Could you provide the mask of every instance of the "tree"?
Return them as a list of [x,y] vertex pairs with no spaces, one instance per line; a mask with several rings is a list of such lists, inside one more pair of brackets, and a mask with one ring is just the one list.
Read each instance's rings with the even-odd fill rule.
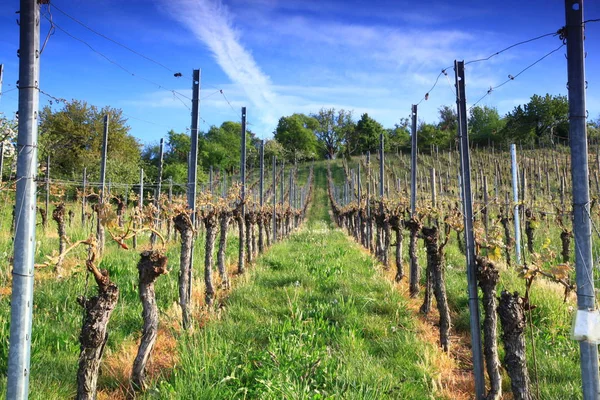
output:
[[502,132],[504,138],[510,141],[518,141],[525,144],[549,144],[553,145],[557,143],[568,144],[568,135],[569,131],[568,120],[568,101],[566,96],[553,96],[547,93],[545,96],[533,95],[528,103],[523,106],[519,105],[506,115],[506,124]]
[[[206,134],[202,135],[199,139],[199,145],[201,157],[201,161],[204,169],[208,169],[210,166],[219,167],[231,173],[240,168],[241,146],[241,122],[226,121],[222,123],[220,127],[212,126]],[[258,153],[257,146],[258,140],[251,131],[246,130],[246,149],[247,163],[251,164],[256,161]]]
[[[367,152],[375,152],[379,149],[380,137],[382,133],[387,137],[387,133],[381,124],[372,118],[366,113],[364,113],[358,122],[352,136],[352,147],[350,141],[347,141],[346,146],[351,147],[350,154],[352,155],[363,154]],[[388,141],[384,140],[387,148]]]
[[454,108],[446,105],[444,105],[438,109],[440,120],[438,126],[441,131],[451,131],[455,133],[457,132],[458,121],[457,112]]
[[587,125],[588,135],[588,136],[590,143],[594,143],[594,144],[598,145],[600,141],[600,117],[599,117],[595,120],[590,121]]
[[476,106],[470,110],[469,121],[468,119],[469,137],[473,143],[481,145],[488,145],[492,142],[496,142],[500,140],[500,132],[504,126],[504,122],[500,117],[496,108],[494,107],[482,106],[484,107]]
[[[187,183],[188,179],[188,168],[189,154],[191,150],[191,138],[189,133],[178,133],[171,129],[167,134],[166,144],[164,149],[163,160],[163,178],[172,178],[174,182],[181,183]],[[157,143],[149,146],[150,148],[145,149],[142,157],[146,163],[152,165],[149,171],[158,170],[159,154],[159,148]]]
[[158,172],[160,160],[160,145],[157,143],[152,143],[145,146],[144,147],[141,153],[142,166],[144,170],[144,176],[152,181],[156,181],[158,178]]
[[65,104],[61,110],[53,111],[49,106],[45,106],[40,113],[40,156],[43,160],[50,154],[53,175],[67,177],[80,176],[82,169],[87,168],[89,179],[99,179],[101,155],[104,127],[104,115],[109,115],[109,130],[107,154],[107,179],[117,182],[134,182],[139,175],[139,169],[141,157],[141,145],[134,137],[129,134],[130,129],[126,122],[121,110],[106,106],[100,109],[83,101],[74,100]]
[[389,147],[391,149],[395,149],[397,152],[401,150],[406,150],[410,149],[410,137],[409,122],[408,118],[402,118],[399,123],[397,123],[393,129],[388,129],[387,131]]
[[294,114],[288,117],[281,117],[275,132],[274,137],[285,149],[287,153],[286,157],[291,163],[295,160],[314,159],[317,154],[317,149],[318,143],[314,131],[318,128],[319,123],[315,118],[307,116],[303,114]]
[[[0,112],[0,143],[2,144],[2,148],[4,160],[4,165],[8,165],[13,163],[16,159],[15,160],[16,150],[15,152],[17,133],[18,129],[16,121],[11,121],[7,119]],[[0,171],[1,175],[5,171]],[[9,170],[13,170],[10,167]],[[6,167],[3,169],[6,170]]]
[[417,128],[417,145],[421,152],[424,149],[428,151],[430,149],[431,145],[435,145],[441,136],[441,133],[437,125],[421,122]]
[[265,159],[265,165],[270,165],[273,156],[275,156],[278,160],[282,160],[284,156],[285,152],[284,147],[275,139],[265,141],[264,155]]
[[317,139],[325,154],[326,158],[333,159],[340,150],[345,140],[354,127],[354,123],[352,119],[352,112],[346,111],[342,109],[336,112],[334,108],[327,109],[322,108],[317,114],[310,115],[318,121],[318,125],[315,132]]
[[445,105],[438,109],[440,119],[437,126],[438,132],[431,144],[444,148],[450,148],[455,141],[458,127],[458,122],[457,111],[452,107]]

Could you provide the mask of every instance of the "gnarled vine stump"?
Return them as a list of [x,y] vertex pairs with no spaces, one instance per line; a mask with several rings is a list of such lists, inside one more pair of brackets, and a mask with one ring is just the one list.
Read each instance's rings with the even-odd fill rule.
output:
[[224,289],[228,289],[230,286],[226,265],[226,257],[227,239],[229,226],[231,219],[233,215],[231,211],[223,210],[219,216],[220,233],[219,242],[219,246],[217,256],[217,266],[219,273],[221,277],[221,285]]
[[167,273],[167,257],[157,250],[142,252],[140,260],[137,266],[139,274],[139,295],[143,308],[142,314],[144,323],[142,332],[142,336],[138,352],[133,364],[132,373],[132,385],[135,390],[144,390],[146,386],[146,366],[150,357],[158,335],[158,309],[155,296],[154,282],[159,276]]
[[185,330],[190,326],[190,285],[191,259],[193,243],[193,227],[191,219],[187,213],[181,213],[173,218],[175,228],[180,234],[181,238],[180,267],[178,279],[179,287],[179,302],[182,312],[182,325]]
[[[449,352],[450,340],[450,330],[451,326],[450,313],[447,299],[444,266],[444,249],[448,238],[440,245],[438,245],[439,239],[439,232],[437,226],[430,227],[422,227],[422,234],[426,247],[428,268],[431,272],[433,290],[436,300],[437,307],[439,314],[440,345],[445,352]],[[447,232],[449,235],[449,228]]]
[[119,293],[118,287],[110,281],[108,272],[104,270],[100,271],[95,265],[95,249],[91,249],[86,264],[88,271],[92,273],[98,286],[98,294],[92,298],[78,297],[77,301],[85,310],[84,322],[79,336],[80,346],[79,364],[77,375],[77,400],[95,400],[98,376],[100,364],[108,337],[107,325],[113,311],[117,304]]
[[497,307],[496,294],[496,288],[499,278],[499,272],[493,263],[488,260],[481,257],[476,257],[478,286],[482,289],[483,295],[483,299],[484,319],[483,323],[484,341],[484,352],[486,367],[490,383],[490,390],[486,399],[493,400],[500,399],[502,395],[502,378],[501,376],[497,342],[497,318],[496,311]]
[[497,310],[499,315],[503,331],[502,337],[504,345],[505,353],[504,362],[507,372],[511,379],[511,386],[513,394],[515,400],[531,400],[530,383],[526,362],[526,350],[524,332],[526,325],[525,311],[523,305],[523,300],[516,291],[514,294],[503,291],[500,298],[500,303]]
[[205,235],[205,261],[204,265],[205,295],[205,304],[210,307],[213,303],[215,292],[212,275],[213,265],[214,264],[213,255],[217,230],[218,219],[217,214],[213,211],[209,211],[203,216],[203,220],[206,231]]
[[409,249],[410,271],[409,293],[412,298],[416,297],[419,293],[420,289],[419,285],[420,273],[420,269],[418,264],[417,251],[417,244],[418,234],[421,228],[421,224],[414,218],[412,218],[404,224],[409,230],[410,234]]
[[[52,214],[53,220],[57,223],[57,227],[59,239],[59,254],[63,254],[66,248],[67,240],[66,234],[65,213],[65,206],[62,202],[57,205]],[[59,257],[59,261],[57,263],[55,267],[57,272],[62,273],[62,267],[63,257]]]

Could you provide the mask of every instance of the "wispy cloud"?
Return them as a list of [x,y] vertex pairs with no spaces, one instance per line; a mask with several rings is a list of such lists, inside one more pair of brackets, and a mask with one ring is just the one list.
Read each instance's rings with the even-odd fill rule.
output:
[[241,86],[249,100],[259,113],[259,118],[264,124],[275,125],[278,120],[276,95],[272,89],[270,79],[260,68],[249,51],[245,49],[240,41],[239,34],[235,28],[232,17],[227,8],[220,0],[175,0],[164,2],[164,6],[173,18],[185,25],[201,41],[209,48],[218,64],[233,82]]

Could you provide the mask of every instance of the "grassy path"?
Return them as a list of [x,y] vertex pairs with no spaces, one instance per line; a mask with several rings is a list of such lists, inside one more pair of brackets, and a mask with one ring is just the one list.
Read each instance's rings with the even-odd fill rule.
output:
[[325,189],[326,179],[324,169],[317,169],[315,199],[306,226],[283,243],[274,245],[248,274],[247,281],[231,293],[226,302],[220,318],[211,320],[200,330],[181,337],[179,347],[179,364],[171,376],[147,393],[147,398],[218,399],[246,398],[251,399],[424,399],[433,397],[432,360],[436,351],[432,345],[421,342],[417,337],[416,323],[403,298],[373,267],[373,260],[339,230],[333,228],[329,218]]

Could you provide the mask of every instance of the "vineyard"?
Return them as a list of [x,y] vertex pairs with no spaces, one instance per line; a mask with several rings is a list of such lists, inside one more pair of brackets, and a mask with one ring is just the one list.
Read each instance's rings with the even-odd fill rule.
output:
[[[458,152],[435,152],[418,155],[418,193],[415,217],[410,217],[408,155],[384,154],[382,188],[379,155],[316,164],[317,199],[311,204],[314,177],[312,165],[275,169],[275,184],[265,185],[261,207],[259,170],[249,171],[246,211],[241,219],[240,187],[233,177],[216,175],[199,195],[194,223],[180,194],[153,195],[157,186],[147,182],[145,196],[111,189],[110,202],[101,206],[99,194],[90,188],[77,190],[63,182],[49,185],[52,222],[39,207],[39,250],[36,255],[36,301],[32,361],[32,398],[66,398],[78,393],[84,399],[99,388],[99,397],[128,397],[135,391],[179,398],[203,393],[206,397],[253,396],[276,398],[279,389],[292,398],[301,392],[366,397],[417,398],[420,389],[442,398],[469,398],[473,390],[468,339],[469,319],[458,175],[448,173],[457,170]],[[565,148],[553,151],[525,150],[519,151],[519,203],[506,200],[511,191],[510,152],[473,152],[473,169],[477,174],[474,204],[485,352],[490,388],[497,396],[519,390],[544,398],[572,398],[580,395],[577,348],[569,333],[574,310],[571,228],[566,205],[569,201],[569,156]],[[398,362],[381,373],[386,384],[379,385],[338,363],[349,354],[376,343],[385,348],[382,363]],[[329,213],[357,244],[372,252],[377,262],[340,236],[330,245]],[[3,207],[4,271],[9,271],[11,208]],[[8,333],[10,275],[3,271],[3,332]],[[514,209],[522,221],[522,263],[516,263]],[[394,377],[420,365],[410,376],[423,382],[398,386]],[[345,348],[341,336],[352,325],[361,343]],[[358,301],[369,312],[347,326]],[[105,228],[107,238],[103,251],[95,237],[99,225]],[[309,225],[292,235],[309,213]],[[370,366],[375,349],[363,350]],[[424,339],[421,332],[433,329],[439,332]],[[600,221],[595,200],[591,219]],[[7,342],[3,342],[1,359],[6,362]],[[189,269],[191,256],[202,268]],[[4,191],[5,204],[10,204],[11,191]],[[357,389],[347,385],[357,380],[364,383]],[[507,348],[519,352],[510,360]],[[338,282],[339,275],[356,283]],[[273,169],[266,169],[262,175],[273,176]],[[401,361],[390,348],[403,353]]]
[[[78,398],[95,398],[99,369],[105,353],[134,347],[134,338],[141,334],[137,356],[125,370],[111,371],[113,382],[107,386],[127,393],[147,388],[148,361],[156,343],[168,365],[174,360],[173,347],[164,347],[178,331],[199,327],[211,312],[222,306],[219,301],[257,256],[274,243],[287,236],[301,224],[312,195],[312,167],[301,170],[291,167],[286,171],[278,165],[273,175],[274,185],[264,188],[259,199],[259,180],[252,181],[246,192],[247,200],[241,201],[239,183],[231,183],[232,177],[216,175],[209,188],[199,194],[196,213],[191,215],[183,197],[172,193],[157,195],[157,185],[144,193],[142,185],[138,194],[112,191],[104,203],[95,189],[78,190],[64,183],[48,185],[52,221],[47,218],[45,208],[39,207],[39,240],[35,266],[37,270],[35,322],[37,335],[33,337],[32,364],[37,366],[32,372],[35,397],[69,398],[76,386]],[[2,337],[8,337],[10,279],[9,268],[11,217],[16,217],[6,206],[3,213],[4,253],[1,282],[2,290]],[[2,360],[6,369],[8,342],[2,341]],[[11,204],[11,190],[4,189],[4,204]],[[205,265],[203,272],[191,269],[191,259],[198,260],[193,265]],[[79,201],[65,202],[69,190]],[[161,375],[162,364],[153,365],[154,374]],[[120,355],[115,354],[112,363],[121,363]],[[283,197],[276,201],[280,186]],[[65,382],[67,376],[73,377],[70,385]],[[143,321],[138,322],[141,307]]]
[[[518,162],[518,202],[512,199],[510,151],[474,151],[472,160],[474,224],[478,284],[481,290],[485,361],[492,392],[497,395],[511,390],[540,398],[570,398],[579,396],[577,345],[571,338],[571,323],[576,306],[573,263],[574,251],[570,213],[570,159],[567,149],[552,150],[521,150]],[[406,286],[407,295],[421,302],[419,310],[439,330],[438,342],[442,350],[451,354],[459,351],[452,348],[470,329],[466,272],[463,267],[465,248],[459,176],[449,171],[458,171],[458,152],[432,152],[418,157],[416,213],[411,216],[410,197],[410,158],[405,155],[385,155],[384,159],[366,156],[329,168],[329,195],[336,223],[373,254],[401,287]],[[591,182],[595,190],[589,214],[595,228],[600,222],[597,203],[598,184]],[[516,239],[520,237],[521,261],[517,262]],[[600,243],[600,232],[594,228],[594,243]],[[597,161],[589,176],[599,176]],[[506,376],[511,377],[512,389],[506,386]],[[520,231],[515,230],[515,218],[520,221]],[[598,161],[597,152],[589,157]],[[436,310],[431,307],[435,300]]]
[[[254,28],[266,21],[278,28],[265,35],[249,35],[249,41],[261,44],[260,56],[273,57],[273,66],[294,77],[328,79],[339,76],[385,82],[386,88],[349,87],[274,85],[246,49],[228,6],[219,0],[164,2],[138,27],[126,13],[127,29],[106,35],[69,12],[79,9],[46,0],[21,0],[17,21],[19,36],[18,61],[6,65],[19,79],[3,91],[4,64],[0,64],[0,96],[18,89],[18,109],[11,120],[0,110],[0,390],[9,399],[431,399],[522,400],[600,398],[599,356],[600,326],[595,273],[600,256],[600,119],[592,120],[586,107],[585,28],[600,19],[583,19],[583,0],[565,0],[565,26],[491,50],[502,33],[468,16],[482,31],[437,30],[432,37],[405,15],[406,32],[389,26],[388,14],[353,20],[339,8],[247,4]],[[567,95],[534,94],[522,105],[522,90],[501,101],[515,107],[503,115],[490,103],[492,93],[565,49]],[[188,68],[174,48],[190,46],[177,29],[164,23],[169,17],[206,46],[205,53],[235,85],[207,84],[211,91],[201,95],[201,70],[193,68],[190,76],[168,66],[164,56]],[[124,109],[90,103],[49,93],[95,87],[77,80],[79,72],[91,73],[99,60],[156,90],[145,100],[126,83],[97,77],[99,91]],[[304,114],[317,104],[345,104],[323,97],[331,91],[368,99],[359,120],[350,109],[326,107]],[[71,64],[72,83],[56,75],[40,88],[41,53],[51,66]],[[322,68],[323,53],[342,65],[341,51],[357,57],[351,64],[370,66],[367,71]],[[467,58],[441,69],[430,83],[421,74],[454,53],[459,41]],[[420,90],[424,93],[406,118],[398,117],[398,105]],[[184,134],[180,114],[166,110],[172,101],[192,116]],[[297,52],[312,64],[299,75],[291,69]],[[544,90],[555,90],[556,76],[539,69]],[[248,122],[247,107],[234,108],[242,91],[256,112]],[[381,117],[393,111],[394,128],[386,128],[364,110]],[[334,15],[346,24],[316,23],[322,12]],[[270,45],[292,34],[303,39],[276,49]],[[83,45],[88,53],[71,55],[67,38]],[[130,33],[136,28],[147,35],[157,25],[149,45]],[[146,53],[175,40],[161,59]],[[467,104],[467,83],[484,91]],[[437,103],[438,123],[425,122],[431,114],[430,99]],[[147,113],[153,121],[124,114],[134,107]],[[502,80],[481,78],[492,71],[509,72]],[[446,79],[453,97],[435,90]],[[134,128],[140,122],[154,127],[151,135]],[[201,101],[217,114],[200,117]],[[277,59],[277,53],[292,50],[291,60]],[[489,15],[494,10],[481,8],[472,15]],[[380,67],[387,71],[376,79],[370,74]],[[230,121],[221,116],[222,109],[235,114]],[[542,42],[552,42],[552,49],[542,49]],[[50,100],[40,108],[40,94]],[[175,37],[154,41],[167,32]],[[520,26],[515,15],[509,26]],[[184,80],[191,88],[176,88]],[[377,4],[361,10],[370,14]]]

